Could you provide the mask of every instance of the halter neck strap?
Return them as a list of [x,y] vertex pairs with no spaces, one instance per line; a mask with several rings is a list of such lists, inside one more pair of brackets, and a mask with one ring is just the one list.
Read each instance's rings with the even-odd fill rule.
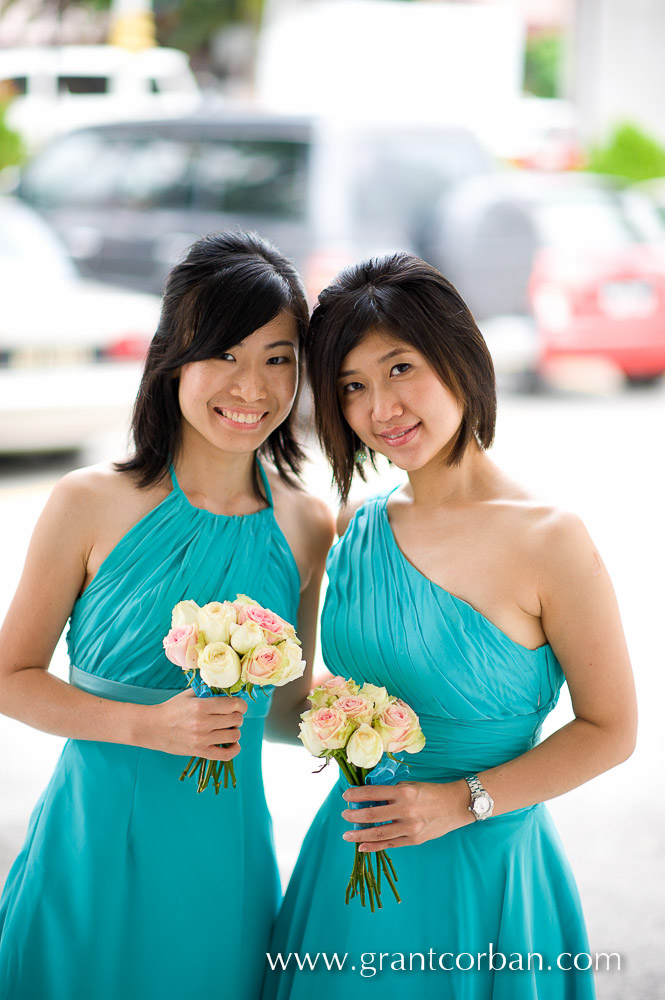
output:
[[266,498],[270,507],[273,508],[273,503],[272,492],[269,483],[268,477],[262,464],[257,458],[256,462],[258,467],[260,476],[265,492]]
[[[268,478],[264,468],[257,456],[256,462],[259,472],[259,476],[264,489],[266,498],[271,509],[273,508],[273,500],[272,493]],[[174,490],[182,491],[177,479],[173,463],[169,465],[169,473]]]

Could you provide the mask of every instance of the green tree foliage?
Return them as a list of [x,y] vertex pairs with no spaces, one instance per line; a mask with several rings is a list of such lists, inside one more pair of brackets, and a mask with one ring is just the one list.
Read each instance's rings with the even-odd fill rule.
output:
[[559,97],[562,59],[563,55],[563,39],[559,34],[543,33],[531,36],[527,41],[525,56],[525,69],[524,88],[528,93],[538,97],[552,98]]
[[0,102],[0,169],[21,164],[25,157],[25,150],[20,135],[9,128],[5,121],[6,110],[8,106],[8,102]]
[[634,124],[627,122],[618,125],[614,130],[607,144],[601,147],[592,148],[589,158],[588,169],[592,172],[609,175],[632,181],[642,181],[665,176],[665,148]]
[[182,49],[193,55],[205,51],[212,36],[226,26],[238,22],[258,26],[263,4],[262,0],[176,0],[154,0],[157,37],[160,44]]

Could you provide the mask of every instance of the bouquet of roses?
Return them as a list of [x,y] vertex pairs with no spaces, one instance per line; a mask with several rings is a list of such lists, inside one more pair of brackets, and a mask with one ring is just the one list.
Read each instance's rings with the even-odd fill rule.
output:
[[[417,715],[402,701],[388,694],[386,688],[366,683],[361,687],[352,680],[334,676],[311,692],[309,700],[313,707],[301,715],[299,738],[310,753],[317,757],[336,760],[349,785],[393,785],[407,776],[408,767],[393,754],[402,752],[416,753],[423,749],[425,740]],[[402,902],[395,886],[397,876],[390,857],[385,850],[376,851],[375,872],[369,852],[361,852],[357,843],[353,868],[346,892],[346,904],[358,893],[363,907],[367,896],[372,913],[377,905],[381,909],[381,880],[384,875],[398,903]],[[363,808],[384,804],[376,802],[351,803],[349,808]],[[356,824],[356,829],[383,824]]]
[[[181,601],[173,608],[171,629],[162,641],[167,659],[183,669],[198,698],[229,695],[256,699],[252,689],[257,686],[264,691],[267,685],[279,687],[302,676],[306,665],[301,653],[301,644],[292,625],[245,595],[237,595],[236,601],[212,602],[200,607],[192,600]],[[202,792],[212,780],[217,795],[223,774],[223,784],[226,789],[230,776],[234,789],[237,783],[232,761],[211,761],[201,757],[192,757],[180,777],[180,781],[198,774],[198,792]]]

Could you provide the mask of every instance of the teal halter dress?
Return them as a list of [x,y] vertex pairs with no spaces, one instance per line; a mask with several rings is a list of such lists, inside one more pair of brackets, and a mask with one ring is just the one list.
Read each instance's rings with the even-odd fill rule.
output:
[[[8,877],[0,905],[0,997],[4,1000],[215,1000],[256,1000],[260,992],[269,937],[281,895],[261,772],[261,743],[270,698],[258,691],[245,716],[241,732],[241,751],[234,761],[238,787],[197,794],[194,781],[178,782],[187,758],[125,745],[69,739],[52,777],[31,818],[25,844]],[[162,645],[176,602],[191,598],[200,604],[244,593],[296,624],[300,581],[294,558],[275,519],[267,479],[261,471],[269,506],[249,516],[220,516],[191,505],[173,476],[173,491],[118,542],[73,608],[68,636],[73,684],[104,698],[147,704],[162,702],[186,687],[182,672],[165,658]]]
[[[339,996],[401,1000],[407,995],[423,1000],[590,1000],[594,995],[591,973],[559,970],[556,963],[587,965],[588,943],[576,885],[548,811],[543,804],[473,823],[422,845],[395,849],[391,854],[398,876],[401,905],[383,885],[383,909],[373,913],[356,898],[345,906],[344,893],[354,858],[354,845],[341,839],[349,824],[341,818],[345,781],[339,781],[318,813],[305,840],[273,936],[264,1000],[339,1000]],[[422,753],[404,756],[413,781],[444,782],[456,780],[517,757],[538,743],[541,725],[557,700],[564,675],[549,645],[531,650],[515,642],[470,605],[431,582],[408,562],[394,540],[383,497],[364,504],[328,557],[329,586],[322,618],[322,650],[331,672],[383,686],[406,701],[418,714],[428,743]]]

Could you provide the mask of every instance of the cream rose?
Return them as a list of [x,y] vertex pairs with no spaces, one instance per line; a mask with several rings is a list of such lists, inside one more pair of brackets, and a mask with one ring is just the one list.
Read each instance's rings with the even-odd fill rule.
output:
[[233,687],[241,677],[241,665],[239,655],[228,644],[220,641],[209,643],[200,651],[198,659],[198,666],[202,680],[210,687],[225,689]]
[[364,683],[360,689],[360,695],[366,698],[372,702],[374,706],[375,714],[380,715],[388,705],[397,700],[388,694],[386,688],[374,685],[370,683]]
[[306,666],[306,661],[302,659],[302,651],[301,647],[298,643],[291,640],[286,640],[278,644],[274,648],[280,651],[282,658],[280,670],[278,675],[272,682],[276,687],[280,687],[302,676]]
[[351,735],[346,747],[346,756],[349,762],[358,767],[369,769],[373,768],[380,760],[384,752],[384,746],[379,733],[368,724],[364,723]]
[[174,628],[198,623],[198,614],[200,609],[197,603],[192,600],[185,600],[180,602],[173,608],[171,626]]
[[316,710],[310,710],[302,714],[299,726],[299,738],[305,747],[313,756],[318,757],[322,755],[326,748],[318,736],[314,729],[312,718]]
[[237,622],[237,613],[235,607],[228,602],[218,602],[214,601],[205,605],[199,610],[197,618],[200,631],[204,634],[207,643],[222,642],[228,644],[230,637],[230,626]]
[[264,686],[274,683],[274,678],[278,675],[282,665],[282,651],[276,646],[264,643],[254,648],[242,658],[242,671],[241,676],[243,683],[249,683]]
[[246,622],[241,625],[235,624],[231,624],[230,629],[230,644],[240,655],[244,655],[257,646],[265,643],[264,634],[263,630],[258,624],[251,622]]
[[413,753],[419,752],[425,746],[425,738],[420,727],[418,716],[410,707],[397,698],[393,703],[389,704],[375,723],[375,728],[381,737],[385,749],[392,753],[404,752]]
[[232,602],[238,612],[239,612],[242,607],[247,606],[260,606],[256,601],[243,594],[238,594],[233,602]]

